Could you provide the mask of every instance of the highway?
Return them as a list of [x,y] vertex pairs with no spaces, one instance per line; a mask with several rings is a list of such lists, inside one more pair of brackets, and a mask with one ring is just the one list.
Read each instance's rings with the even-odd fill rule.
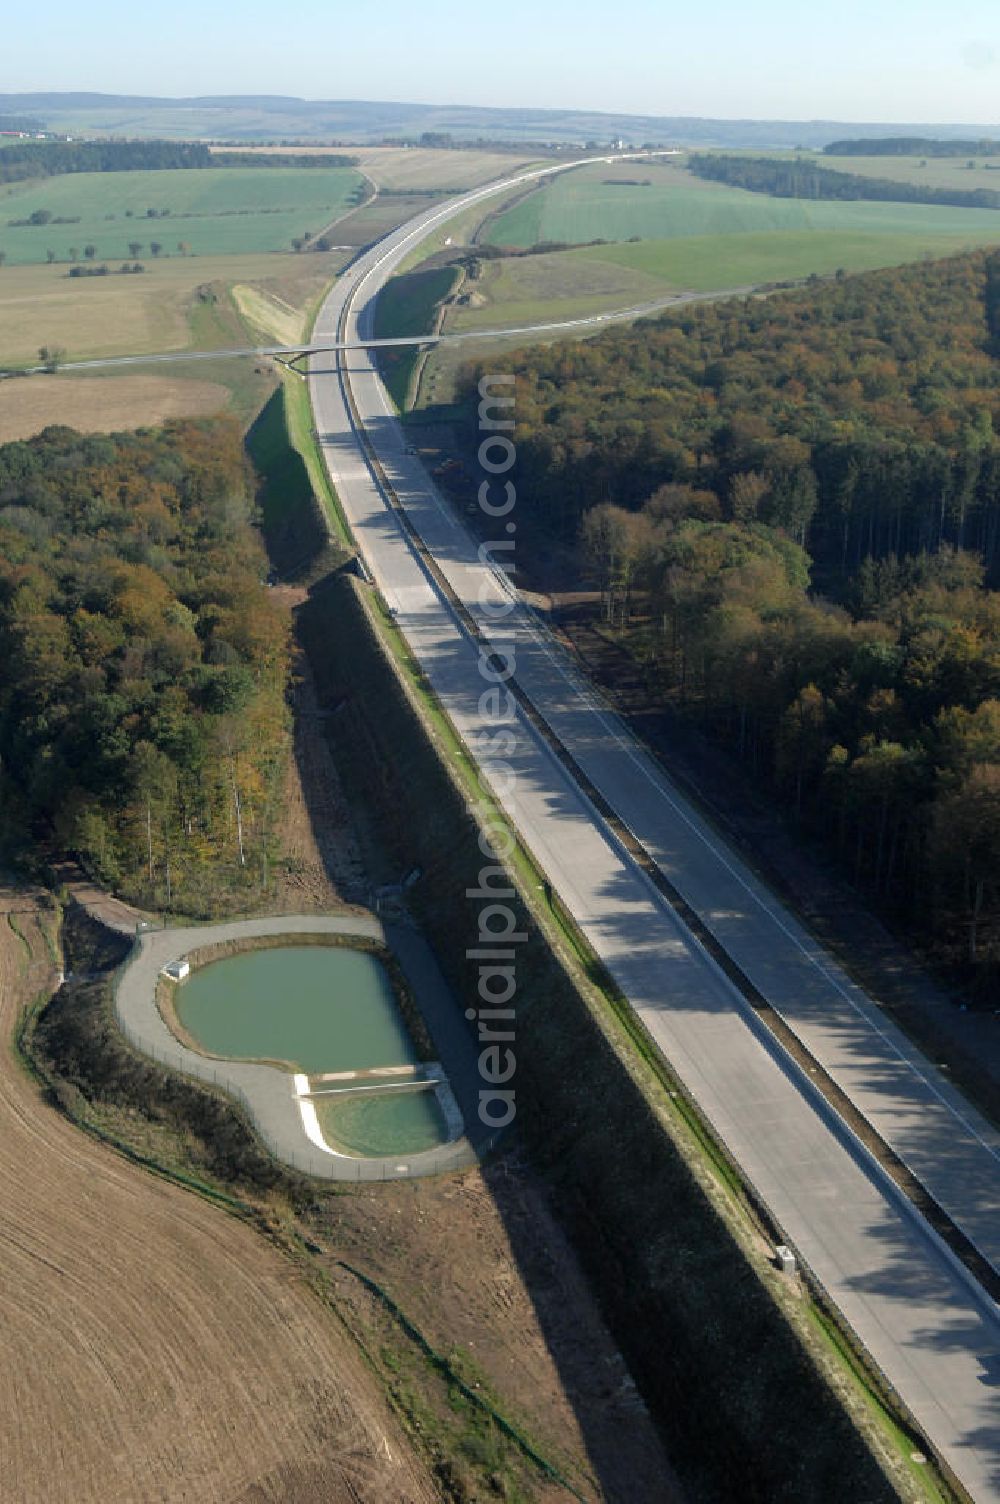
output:
[[[1000,1328],[997,1309],[756,1018],[735,986],[686,927],[519,705],[515,705],[509,770],[480,760],[480,771],[575,919],[799,1256],[807,1263],[948,1465],[976,1501],[1000,1500]],[[496,622],[506,604],[503,632],[515,629],[516,681],[584,774],[740,968],[989,1262],[1000,1268],[999,1137],[920,1056],[709,827],[574,669],[541,622],[517,602],[410,454],[369,352],[357,351],[342,365],[318,356],[309,378],[317,428],[328,468],[366,564],[471,755],[495,726],[483,719],[479,645],[401,527],[355,429],[351,403],[399,503],[480,632],[504,648]],[[361,342],[371,335],[374,301],[387,276],[445,219],[500,189],[493,185],[426,212],[377,243],[335,287],[319,315],[314,342]],[[508,189],[541,172],[508,180]]]

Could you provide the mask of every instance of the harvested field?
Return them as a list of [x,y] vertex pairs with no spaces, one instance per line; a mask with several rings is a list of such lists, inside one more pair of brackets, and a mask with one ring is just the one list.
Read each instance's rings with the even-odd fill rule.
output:
[[0,1495],[20,1503],[202,1500],[249,1501],[431,1501],[438,1495],[391,1414],[355,1348],[289,1262],[254,1231],[179,1189],[153,1178],[83,1135],[43,1101],[37,1086],[15,1060],[10,1037],[19,1008],[52,983],[55,968],[41,930],[46,917],[38,896],[8,889],[0,893],[0,1238],[4,1275],[0,1301],[6,1358],[0,1370]]
[[226,387],[210,381],[135,373],[119,377],[41,376],[5,383],[0,394],[0,443],[27,438],[55,422],[86,432],[106,432],[158,425],[167,419],[182,416],[206,416],[226,410],[231,394]]
[[[349,155],[358,158],[362,171],[381,187],[392,190],[439,188],[444,189],[471,188],[514,171],[530,158],[523,153],[413,147],[321,146],[290,146],[286,143],[256,147],[240,147],[241,151],[264,157],[291,153],[297,156]],[[216,151],[232,149],[219,147]]]
[[43,344],[64,349],[68,360],[218,346],[217,331],[209,326],[205,341],[192,331],[192,311],[203,309],[199,289],[214,291],[233,284],[248,285],[291,306],[301,317],[322,288],[330,282],[344,257],[324,254],[289,254],[175,258],[148,264],[145,274],[71,279],[60,266],[4,267],[0,279],[0,366],[34,363]]
[[531,158],[523,153],[418,148],[370,147],[357,150],[362,170],[382,187],[392,190],[437,188],[455,190],[470,188],[511,174]]
[[234,300],[244,322],[270,340],[290,344],[303,336],[303,317],[301,311],[279,296],[245,284],[235,284],[231,289]]
[[185,312],[197,286],[214,273],[193,260],[161,265],[143,275],[70,279],[60,267],[5,267],[0,289],[0,364],[25,364],[35,361],[42,344],[66,349],[68,359],[182,349],[191,341]]
[[435,201],[431,195],[415,193],[388,196],[379,195],[342,219],[330,233],[338,245],[351,248],[366,246],[430,206]]

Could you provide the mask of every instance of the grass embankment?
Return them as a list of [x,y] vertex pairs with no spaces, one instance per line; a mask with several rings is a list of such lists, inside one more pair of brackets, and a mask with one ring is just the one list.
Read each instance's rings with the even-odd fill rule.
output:
[[[298,378],[289,377],[273,394],[248,433],[247,448],[262,482],[259,495],[269,555],[282,579],[308,582],[340,565],[347,556],[348,534],[334,497],[325,468],[318,463],[313,445],[302,445],[303,436],[308,442],[310,413],[307,388]],[[314,458],[311,464],[302,455],[306,446]]]
[[[379,295],[375,313],[375,337],[380,338],[405,337],[435,332],[442,302],[450,296],[462,274],[455,266],[413,271],[391,278]],[[409,347],[399,351],[385,350],[379,352],[378,361],[380,372],[398,410],[405,411],[412,405],[414,382],[424,354],[419,347]]]
[[[721,1209],[731,1196],[694,1167],[703,1160],[686,1117],[677,1111],[607,1000],[575,982],[571,971],[587,958],[545,932],[533,907],[520,895],[514,907],[529,939],[519,952],[517,1022],[519,1125],[555,1189],[564,1217],[649,1404],[666,1432],[671,1454],[698,1498],[816,1501],[837,1497],[891,1498],[894,1493],[794,1328],[781,1315],[773,1286]],[[429,738],[422,718],[390,669],[354,582],[342,577],[316,589],[301,624],[324,700],[344,705],[337,721],[337,751],[349,788],[378,815],[381,833],[398,863],[418,864],[423,874],[412,891],[413,904],[459,996],[473,999],[477,980],[458,937],[477,935],[478,914],[466,891],[476,889],[482,860],[468,797],[446,765],[446,731]]]

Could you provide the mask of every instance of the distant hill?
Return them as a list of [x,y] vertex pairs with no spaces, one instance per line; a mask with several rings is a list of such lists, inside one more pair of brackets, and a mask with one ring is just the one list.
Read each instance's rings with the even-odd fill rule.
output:
[[309,101],[287,96],[249,95],[213,95],[179,99],[87,93],[0,94],[0,114],[43,116],[50,128],[68,132],[191,139],[209,137],[238,141],[331,139],[360,143],[390,137],[417,138],[426,132],[449,134],[457,140],[542,141],[565,145],[622,140],[635,145],[646,143],[766,149],[786,147],[823,148],[839,138],[888,139],[905,136],[969,140],[999,135],[1000,125],[868,124],[821,121],[720,120],[687,116],[622,115],[596,112],[535,109],[489,109],[465,105],[434,106],[403,102],[349,101]]
[[37,118],[23,115],[10,115],[0,114],[0,132],[10,133],[15,132],[39,132],[44,129],[43,122]]

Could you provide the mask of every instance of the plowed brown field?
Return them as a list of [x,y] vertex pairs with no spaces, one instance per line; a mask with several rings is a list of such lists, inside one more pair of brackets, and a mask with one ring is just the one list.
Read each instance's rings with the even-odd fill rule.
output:
[[25,1504],[169,1501],[304,1504],[308,1501],[432,1501],[437,1494],[352,1343],[289,1263],[254,1231],[181,1190],[153,1178],[79,1132],[47,1104],[14,1055],[11,1039],[17,1009],[51,984],[55,969],[42,935],[43,912],[34,894],[1,890],[0,903],[0,1498]]

